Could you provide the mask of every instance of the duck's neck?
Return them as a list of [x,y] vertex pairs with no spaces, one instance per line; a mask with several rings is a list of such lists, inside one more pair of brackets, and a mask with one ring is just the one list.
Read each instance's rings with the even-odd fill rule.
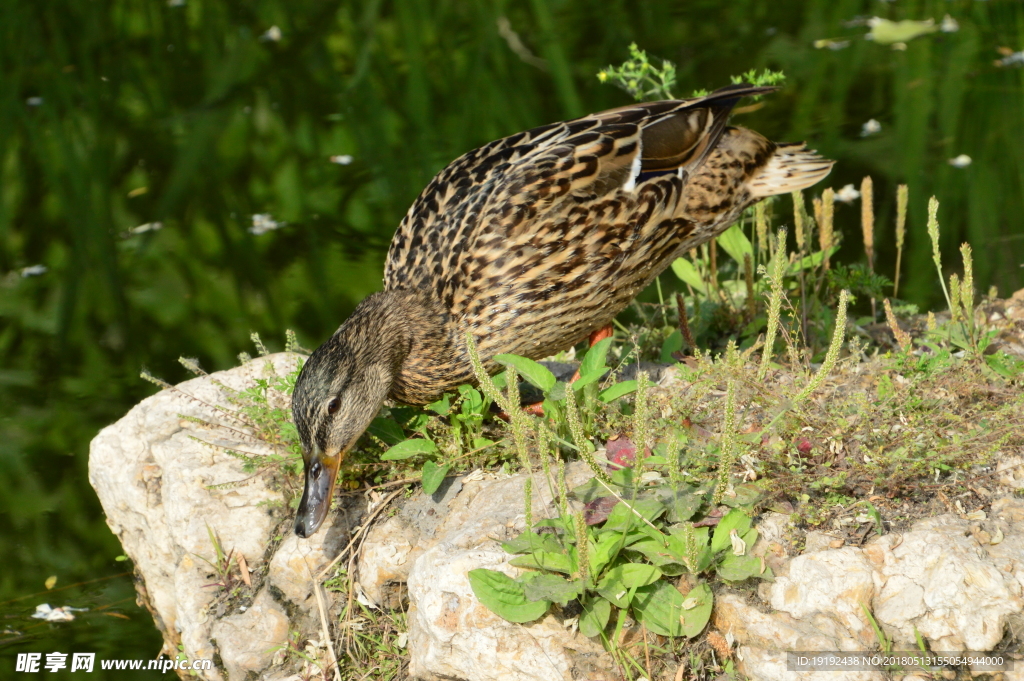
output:
[[426,404],[436,399],[452,385],[452,378],[465,363],[459,359],[461,355],[449,313],[432,296],[418,291],[392,290],[373,294],[359,304],[353,313],[337,332],[336,336],[343,336],[350,347],[359,347],[364,360],[388,367],[391,372],[388,395],[395,400],[409,404]]

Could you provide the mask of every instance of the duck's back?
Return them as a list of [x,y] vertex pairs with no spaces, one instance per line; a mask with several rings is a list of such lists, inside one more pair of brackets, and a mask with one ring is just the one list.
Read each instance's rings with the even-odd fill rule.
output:
[[826,174],[832,165],[797,145],[778,146],[752,131],[725,127],[729,111],[740,97],[772,89],[735,86],[696,100],[655,102],[617,109],[516,134],[467,153],[438,173],[410,209],[393,238],[385,269],[385,289],[415,289],[430,294],[447,314],[454,333],[473,332],[485,359],[504,351],[539,359],[567,347],[611,320],[680,253],[705,241],[728,227],[743,209],[758,198],[811,185]]

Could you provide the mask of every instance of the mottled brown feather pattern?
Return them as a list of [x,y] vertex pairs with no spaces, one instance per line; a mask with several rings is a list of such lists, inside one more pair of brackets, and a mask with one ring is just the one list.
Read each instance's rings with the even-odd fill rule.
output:
[[303,446],[306,482],[295,531],[301,536],[312,535],[326,516],[340,459],[367,427],[386,398],[422,405],[461,383],[473,381],[464,337],[472,332],[488,370],[497,370],[494,355],[508,352],[539,359],[571,345],[609,322],[677,256],[717,235],[734,222],[742,210],[759,198],[810,186],[828,174],[832,164],[800,145],[777,145],[751,130],[726,126],[728,114],[739,98],[772,90],[739,85],[693,100],[651,102],[612,110],[515,134],[465,154],[439,173],[411,207],[394,236],[385,267],[385,290],[366,298],[336,333],[307,359],[293,392],[293,413]]
[[[411,207],[394,236],[385,267],[385,291],[373,298],[378,314],[406,319],[408,352],[395,375],[390,397],[418,405],[473,377],[464,345],[465,332],[472,332],[488,367],[495,370],[494,354],[513,353],[539,359],[570,346],[612,319],[677,256],[722,232],[757,198],[773,193],[774,186],[809,186],[826,175],[833,164],[796,145],[779,146],[751,130],[726,126],[729,111],[740,97],[773,89],[734,85],[703,98],[628,106],[519,133],[467,153],[438,173]],[[396,343],[396,338],[379,337],[380,344]],[[337,333],[347,335],[347,323]]]

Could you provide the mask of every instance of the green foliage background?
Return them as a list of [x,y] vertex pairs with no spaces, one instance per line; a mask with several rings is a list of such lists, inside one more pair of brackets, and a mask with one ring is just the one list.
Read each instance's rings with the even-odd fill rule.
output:
[[[1024,6],[1007,0],[976,1],[719,0],[533,0],[521,3],[478,0],[251,0],[111,0],[33,2],[0,2],[0,520],[1,602],[37,590],[49,573],[66,583],[120,572],[119,550],[85,476],[90,437],[153,390],[136,376],[143,365],[172,382],[186,377],[175,358],[196,355],[208,370],[228,368],[253,331],[278,339],[289,326],[308,347],[324,339],[363,296],[380,287],[385,246],[407,207],[434,173],[459,154],[501,135],[630,101],[626,94],[599,83],[593,74],[624,59],[630,42],[678,65],[679,93],[728,84],[730,75],[755,67],[783,69],[787,87],[738,121],[782,141],[805,139],[839,164],[828,182],[836,187],[875,176],[879,271],[891,275],[895,184],[909,183],[912,200],[901,294],[924,307],[939,303],[924,226],[927,196],[939,195],[946,262],[956,263],[955,247],[967,239],[975,246],[978,288],[996,284],[1004,295],[1024,284],[1024,201],[1023,70],[993,66],[998,47],[1023,48]],[[940,19],[949,12],[961,30],[915,39],[902,52],[862,39],[868,28],[844,23],[877,13],[893,19]],[[58,641],[103,639],[122,656],[132,643],[156,644],[143,612],[133,624],[111,619],[94,629],[46,634]],[[841,259],[860,259],[857,204],[837,208],[837,224],[847,235]],[[269,213],[287,226],[259,237],[247,231],[254,213]],[[91,595],[103,603],[131,598],[131,585],[124,578]],[[845,50],[814,49],[814,39],[850,39]],[[860,126],[871,117],[882,122],[882,133],[862,139]],[[968,169],[953,168],[945,161],[964,152],[974,159]],[[158,220],[164,228],[132,236],[128,229]],[[537,59],[516,54],[509,29]],[[41,264],[48,272],[22,278],[21,268]],[[280,27],[281,40],[260,39],[271,26]],[[341,153],[354,157],[350,166],[328,162]],[[4,608],[35,607],[32,598]]]

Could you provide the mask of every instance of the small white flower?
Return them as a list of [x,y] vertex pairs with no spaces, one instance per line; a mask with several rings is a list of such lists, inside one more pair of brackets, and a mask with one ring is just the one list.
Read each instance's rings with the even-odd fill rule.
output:
[[948,163],[952,166],[956,168],[964,168],[968,166],[972,163],[972,158],[965,154],[961,154],[954,158],[948,159]]
[[25,278],[35,276],[39,276],[45,274],[48,270],[47,266],[41,264],[30,266],[20,269],[20,275]]
[[143,224],[129,229],[128,231],[131,235],[135,235],[153,231],[157,231],[163,228],[163,223],[158,221]]
[[281,30],[278,26],[274,25],[269,28],[265,33],[260,36],[260,40],[267,41],[277,42],[281,40],[282,34]]
[[252,225],[248,230],[250,233],[258,236],[285,226],[286,222],[279,222],[273,219],[270,214],[254,214],[252,217]]
[[860,192],[855,188],[853,184],[847,184],[838,191],[835,195],[835,199],[844,203],[851,203],[860,197]]
[[342,155],[334,155],[329,158],[330,162],[341,165],[346,165],[350,164],[353,160],[353,156],[346,154]]
[[33,96],[26,99],[26,105],[36,107],[42,105],[44,101],[42,97],[37,96]]
[[167,0],[167,5],[170,7],[181,7],[185,5],[186,0]]
[[957,32],[959,29],[959,25],[957,21],[948,14],[946,14],[943,19],[940,25],[940,29],[942,32],[949,33]]
[[861,136],[864,137],[881,132],[881,124],[877,120],[872,118],[867,121],[862,125]]

